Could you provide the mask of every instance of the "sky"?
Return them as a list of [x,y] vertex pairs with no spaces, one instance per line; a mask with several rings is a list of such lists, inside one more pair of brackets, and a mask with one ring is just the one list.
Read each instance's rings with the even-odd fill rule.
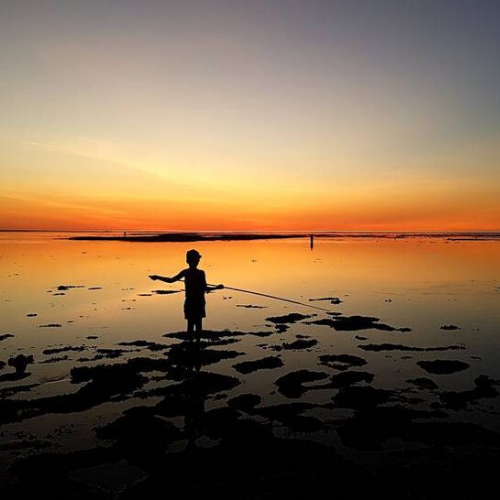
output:
[[500,0],[309,0],[49,1],[3,0],[0,7],[0,229],[50,229],[358,231],[455,231],[500,230]]

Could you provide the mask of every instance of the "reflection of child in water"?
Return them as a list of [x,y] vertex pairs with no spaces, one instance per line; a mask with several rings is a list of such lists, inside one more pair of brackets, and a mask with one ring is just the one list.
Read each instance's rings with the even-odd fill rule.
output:
[[224,288],[223,285],[211,286],[207,285],[204,271],[197,268],[200,260],[201,256],[197,250],[189,250],[186,254],[186,258],[189,268],[183,270],[175,276],[171,278],[157,275],[148,276],[153,280],[158,280],[171,283],[184,279],[185,283],[185,293],[184,314],[187,321],[187,330],[189,334],[196,330],[198,340],[202,330],[202,318],[206,317],[205,308],[205,293],[214,290]]

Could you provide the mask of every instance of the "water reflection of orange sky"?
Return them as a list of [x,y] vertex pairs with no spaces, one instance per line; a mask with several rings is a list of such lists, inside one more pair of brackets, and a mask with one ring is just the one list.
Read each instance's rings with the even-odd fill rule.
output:
[[[155,295],[153,290],[183,290],[182,283],[169,284],[148,280],[148,274],[173,275],[185,267],[185,251],[194,247],[203,254],[200,267],[205,270],[209,282],[271,294],[340,311],[346,315],[359,314],[379,317],[382,321],[399,326],[408,326],[418,331],[418,342],[437,342],[434,338],[441,324],[456,322],[462,325],[494,327],[498,322],[498,288],[500,284],[499,242],[451,242],[441,239],[316,239],[312,252],[307,238],[288,240],[187,243],[146,243],[69,241],[51,239],[51,235],[4,233],[0,235],[0,313],[3,331],[16,334],[16,346],[26,347],[79,342],[88,335],[97,335],[106,345],[129,339],[146,338],[159,339],[164,332],[183,330],[186,324],[182,312],[183,292],[172,295]],[[223,289],[207,296],[206,329],[262,329],[266,317],[294,311],[313,313],[318,311],[282,302]],[[339,296],[344,302],[338,307],[325,302],[309,302],[309,298]],[[82,285],[56,296],[58,285]],[[243,304],[261,305],[264,310],[236,307]],[[63,328],[38,328],[46,323],[59,323]],[[36,317],[26,317],[29,312],[38,313]]]
[[276,241],[172,243],[81,242],[77,241],[52,240],[44,238],[37,241],[2,238],[0,242],[2,258],[2,279],[19,272],[18,280],[9,281],[9,289],[27,297],[36,289],[70,283],[84,283],[88,286],[106,286],[118,282],[142,283],[145,290],[153,286],[146,276],[151,273],[173,275],[186,266],[184,256],[188,249],[195,247],[202,253],[201,268],[205,269],[209,282],[298,296],[301,287],[310,285],[320,289],[336,288],[347,289],[408,286],[433,282],[459,282],[500,277],[499,242],[453,242],[440,239],[345,239],[341,240],[316,238],[314,250],[310,251],[308,238]]

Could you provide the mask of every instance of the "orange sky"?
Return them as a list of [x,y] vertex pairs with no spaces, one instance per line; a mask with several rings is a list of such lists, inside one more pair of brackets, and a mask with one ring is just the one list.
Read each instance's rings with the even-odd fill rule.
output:
[[438,2],[353,2],[222,2],[214,0],[186,2],[123,2],[117,10],[102,2],[64,3],[48,0],[43,10],[21,0],[3,8],[0,18],[0,106],[0,229],[285,230],[399,230],[403,231],[500,230],[500,66],[496,64],[500,39],[493,3],[481,8],[456,0],[453,10]]
[[89,230],[96,229],[189,230],[280,230],[303,231],[311,230],[364,231],[403,230],[407,231],[474,230],[498,230],[500,217],[495,189],[469,186],[455,187],[456,196],[443,198],[440,188],[426,190],[424,185],[410,193],[388,187],[369,191],[359,189],[354,192],[322,190],[274,193],[270,192],[229,195],[222,199],[211,197],[193,199],[182,196],[137,196],[97,194],[91,196],[78,194],[55,192],[42,198],[33,194],[22,198],[16,195],[0,197],[0,213],[4,228]]

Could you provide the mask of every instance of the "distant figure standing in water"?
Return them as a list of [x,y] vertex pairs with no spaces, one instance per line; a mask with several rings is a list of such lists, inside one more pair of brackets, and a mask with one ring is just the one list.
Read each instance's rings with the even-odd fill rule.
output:
[[157,275],[148,276],[153,280],[158,280],[171,283],[184,279],[185,285],[185,291],[184,314],[187,321],[187,332],[192,335],[196,329],[196,337],[198,342],[202,332],[202,318],[206,317],[205,306],[205,293],[213,290],[225,288],[223,285],[211,286],[207,285],[205,273],[203,270],[197,268],[201,257],[198,251],[193,249],[186,252],[186,261],[190,267],[183,270],[175,276],[171,278]]

